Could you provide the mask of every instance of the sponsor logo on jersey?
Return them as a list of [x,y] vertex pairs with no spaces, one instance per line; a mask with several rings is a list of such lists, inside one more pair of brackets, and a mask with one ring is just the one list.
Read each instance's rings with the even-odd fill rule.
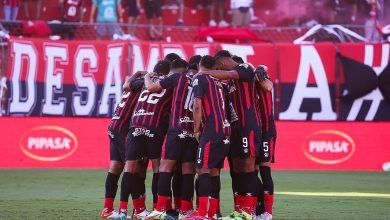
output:
[[78,141],[75,135],[70,131],[62,127],[58,126],[41,126],[32,129],[23,134],[20,140],[20,148],[23,153],[27,156],[35,160],[44,161],[57,161],[62,160],[72,155],[77,149],[78,145]]
[[145,110],[143,109],[139,109],[138,111],[134,112],[133,117],[142,116],[150,116],[154,115],[154,112],[145,112]]
[[313,133],[306,137],[302,145],[304,153],[306,157],[314,162],[322,164],[337,164],[345,161],[352,157],[355,151],[356,146],[354,140],[350,136],[343,132],[336,130],[322,130]]
[[133,133],[132,134],[134,137],[142,135],[144,135],[148,137],[153,138],[154,136],[154,135],[150,130],[143,128],[135,128]]
[[186,137],[191,138],[195,138],[195,137],[194,133],[186,131],[182,131],[182,133],[178,134],[178,137],[181,139],[188,138]]
[[186,116],[184,117],[179,119],[179,124],[184,123],[193,123],[194,122],[190,117]]

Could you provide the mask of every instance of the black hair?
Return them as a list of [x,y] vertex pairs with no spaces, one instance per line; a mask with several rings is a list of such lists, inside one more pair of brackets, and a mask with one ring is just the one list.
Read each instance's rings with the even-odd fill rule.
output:
[[215,55],[214,57],[217,61],[219,58],[226,57],[232,57],[231,53],[229,51],[225,50],[222,50],[218,51]]
[[200,62],[200,66],[204,67],[208,69],[214,69],[214,68],[216,64],[216,59],[213,57],[208,55],[204,55],[206,56],[203,56]]
[[184,60],[180,58],[179,59],[175,59],[175,60],[171,62],[170,67],[170,69],[182,68],[187,69],[189,64],[188,65],[187,61]]
[[200,61],[202,57],[201,55],[195,55],[191,57],[189,61],[190,66],[192,64],[197,64],[195,65],[199,64]]
[[232,59],[239,64],[243,64],[244,62],[244,61],[241,57],[234,55],[233,54]]
[[169,74],[170,70],[170,63],[168,61],[164,60],[160,60],[154,67],[153,72],[160,74],[166,75]]
[[181,59],[182,58],[178,55],[174,53],[170,53],[166,55],[164,59],[165,60],[171,63],[172,62],[177,59]]

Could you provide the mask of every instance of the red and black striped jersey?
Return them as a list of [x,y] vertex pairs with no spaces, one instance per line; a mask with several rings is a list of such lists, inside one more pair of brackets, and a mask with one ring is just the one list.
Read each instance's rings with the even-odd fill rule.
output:
[[209,135],[207,136],[219,135],[230,136],[231,130],[226,111],[226,102],[224,90],[223,86],[221,81],[214,78],[208,75],[199,75],[194,78],[193,83],[194,97],[202,99],[202,124],[203,128],[202,135]]
[[[155,131],[162,135],[166,133],[172,101],[172,89],[164,89],[160,92],[156,93],[152,93],[147,90],[144,87],[138,99],[132,116],[131,123],[130,127],[139,127],[144,128]],[[158,78],[153,78],[154,82],[158,80]]]
[[185,131],[193,134],[194,125],[192,109],[193,105],[193,96],[192,77],[187,74],[175,73],[160,81],[160,85],[161,85],[163,89],[173,89],[173,95],[171,111],[169,122],[169,132],[180,132]]
[[239,75],[239,79],[230,81],[228,85],[229,85],[229,92],[233,106],[239,120],[232,124],[232,129],[241,129],[252,130],[256,132],[260,132],[261,122],[259,115],[258,109],[256,105],[257,101],[256,99],[257,95],[254,77],[255,75],[253,67],[249,64],[244,63],[239,65],[235,68]]
[[82,0],[65,0],[63,4],[64,10],[64,16],[63,14],[64,21],[75,22],[81,21],[80,20],[80,8],[82,4]]
[[19,6],[19,0],[3,0],[3,5],[14,6],[15,7]]
[[141,78],[132,82],[130,91],[124,91],[122,94],[121,100],[120,101],[117,105],[115,110],[114,115],[111,120],[109,125],[108,130],[117,132],[122,133],[127,133],[129,129],[130,126],[131,116],[135,107],[140,94],[144,84],[144,82]]
[[258,95],[258,100],[257,105],[262,123],[262,136],[265,137],[276,137],[276,130],[274,118],[273,104],[273,100],[272,93],[267,91],[264,91],[261,87],[260,83],[256,80],[256,88]]

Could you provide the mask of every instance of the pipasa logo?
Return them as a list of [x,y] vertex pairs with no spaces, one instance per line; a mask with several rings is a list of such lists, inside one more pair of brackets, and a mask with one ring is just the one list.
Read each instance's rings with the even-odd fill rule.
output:
[[311,160],[317,163],[324,164],[337,164],[347,160],[354,154],[355,150],[355,144],[353,140],[350,136],[343,132],[335,130],[322,130],[313,133],[306,137],[303,143],[303,151],[306,157]]
[[56,161],[64,159],[72,155],[76,150],[78,146],[78,141],[75,135],[70,131],[62,127],[56,126],[40,126],[32,129],[23,134],[20,140],[20,147],[23,153],[29,157],[36,160],[43,161]]

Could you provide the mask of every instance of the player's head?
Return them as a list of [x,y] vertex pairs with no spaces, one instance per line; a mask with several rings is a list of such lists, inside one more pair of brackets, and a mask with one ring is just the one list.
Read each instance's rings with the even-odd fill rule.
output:
[[171,63],[172,62],[177,59],[178,59],[182,58],[178,55],[174,53],[170,53],[166,55],[164,59],[165,60]]
[[235,62],[239,64],[243,64],[244,62],[244,61],[241,57],[234,55],[233,54],[232,58]]
[[234,61],[230,52],[226,50],[221,50],[217,52],[214,57],[216,61],[216,67],[217,69],[226,70],[230,70],[234,69],[237,65],[237,62]]
[[154,67],[153,72],[154,72],[161,75],[165,75],[169,74],[170,70],[170,63],[168,61],[164,60],[160,60]]
[[197,73],[198,71],[198,66],[200,61],[202,57],[201,55],[196,55],[192,57],[191,57],[189,61],[189,68],[188,66],[189,72],[193,73]]
[[211,70],[215,69],[216,63],[216,61],[214,57],[207,55],[206,55],[202,57],[199,64],[199,71],[206,70]]
[[173,73],[186,73],[188,67],[188,63],[184,60],[180,58],[178,58],[171,62],[170,67],[170,71]]

